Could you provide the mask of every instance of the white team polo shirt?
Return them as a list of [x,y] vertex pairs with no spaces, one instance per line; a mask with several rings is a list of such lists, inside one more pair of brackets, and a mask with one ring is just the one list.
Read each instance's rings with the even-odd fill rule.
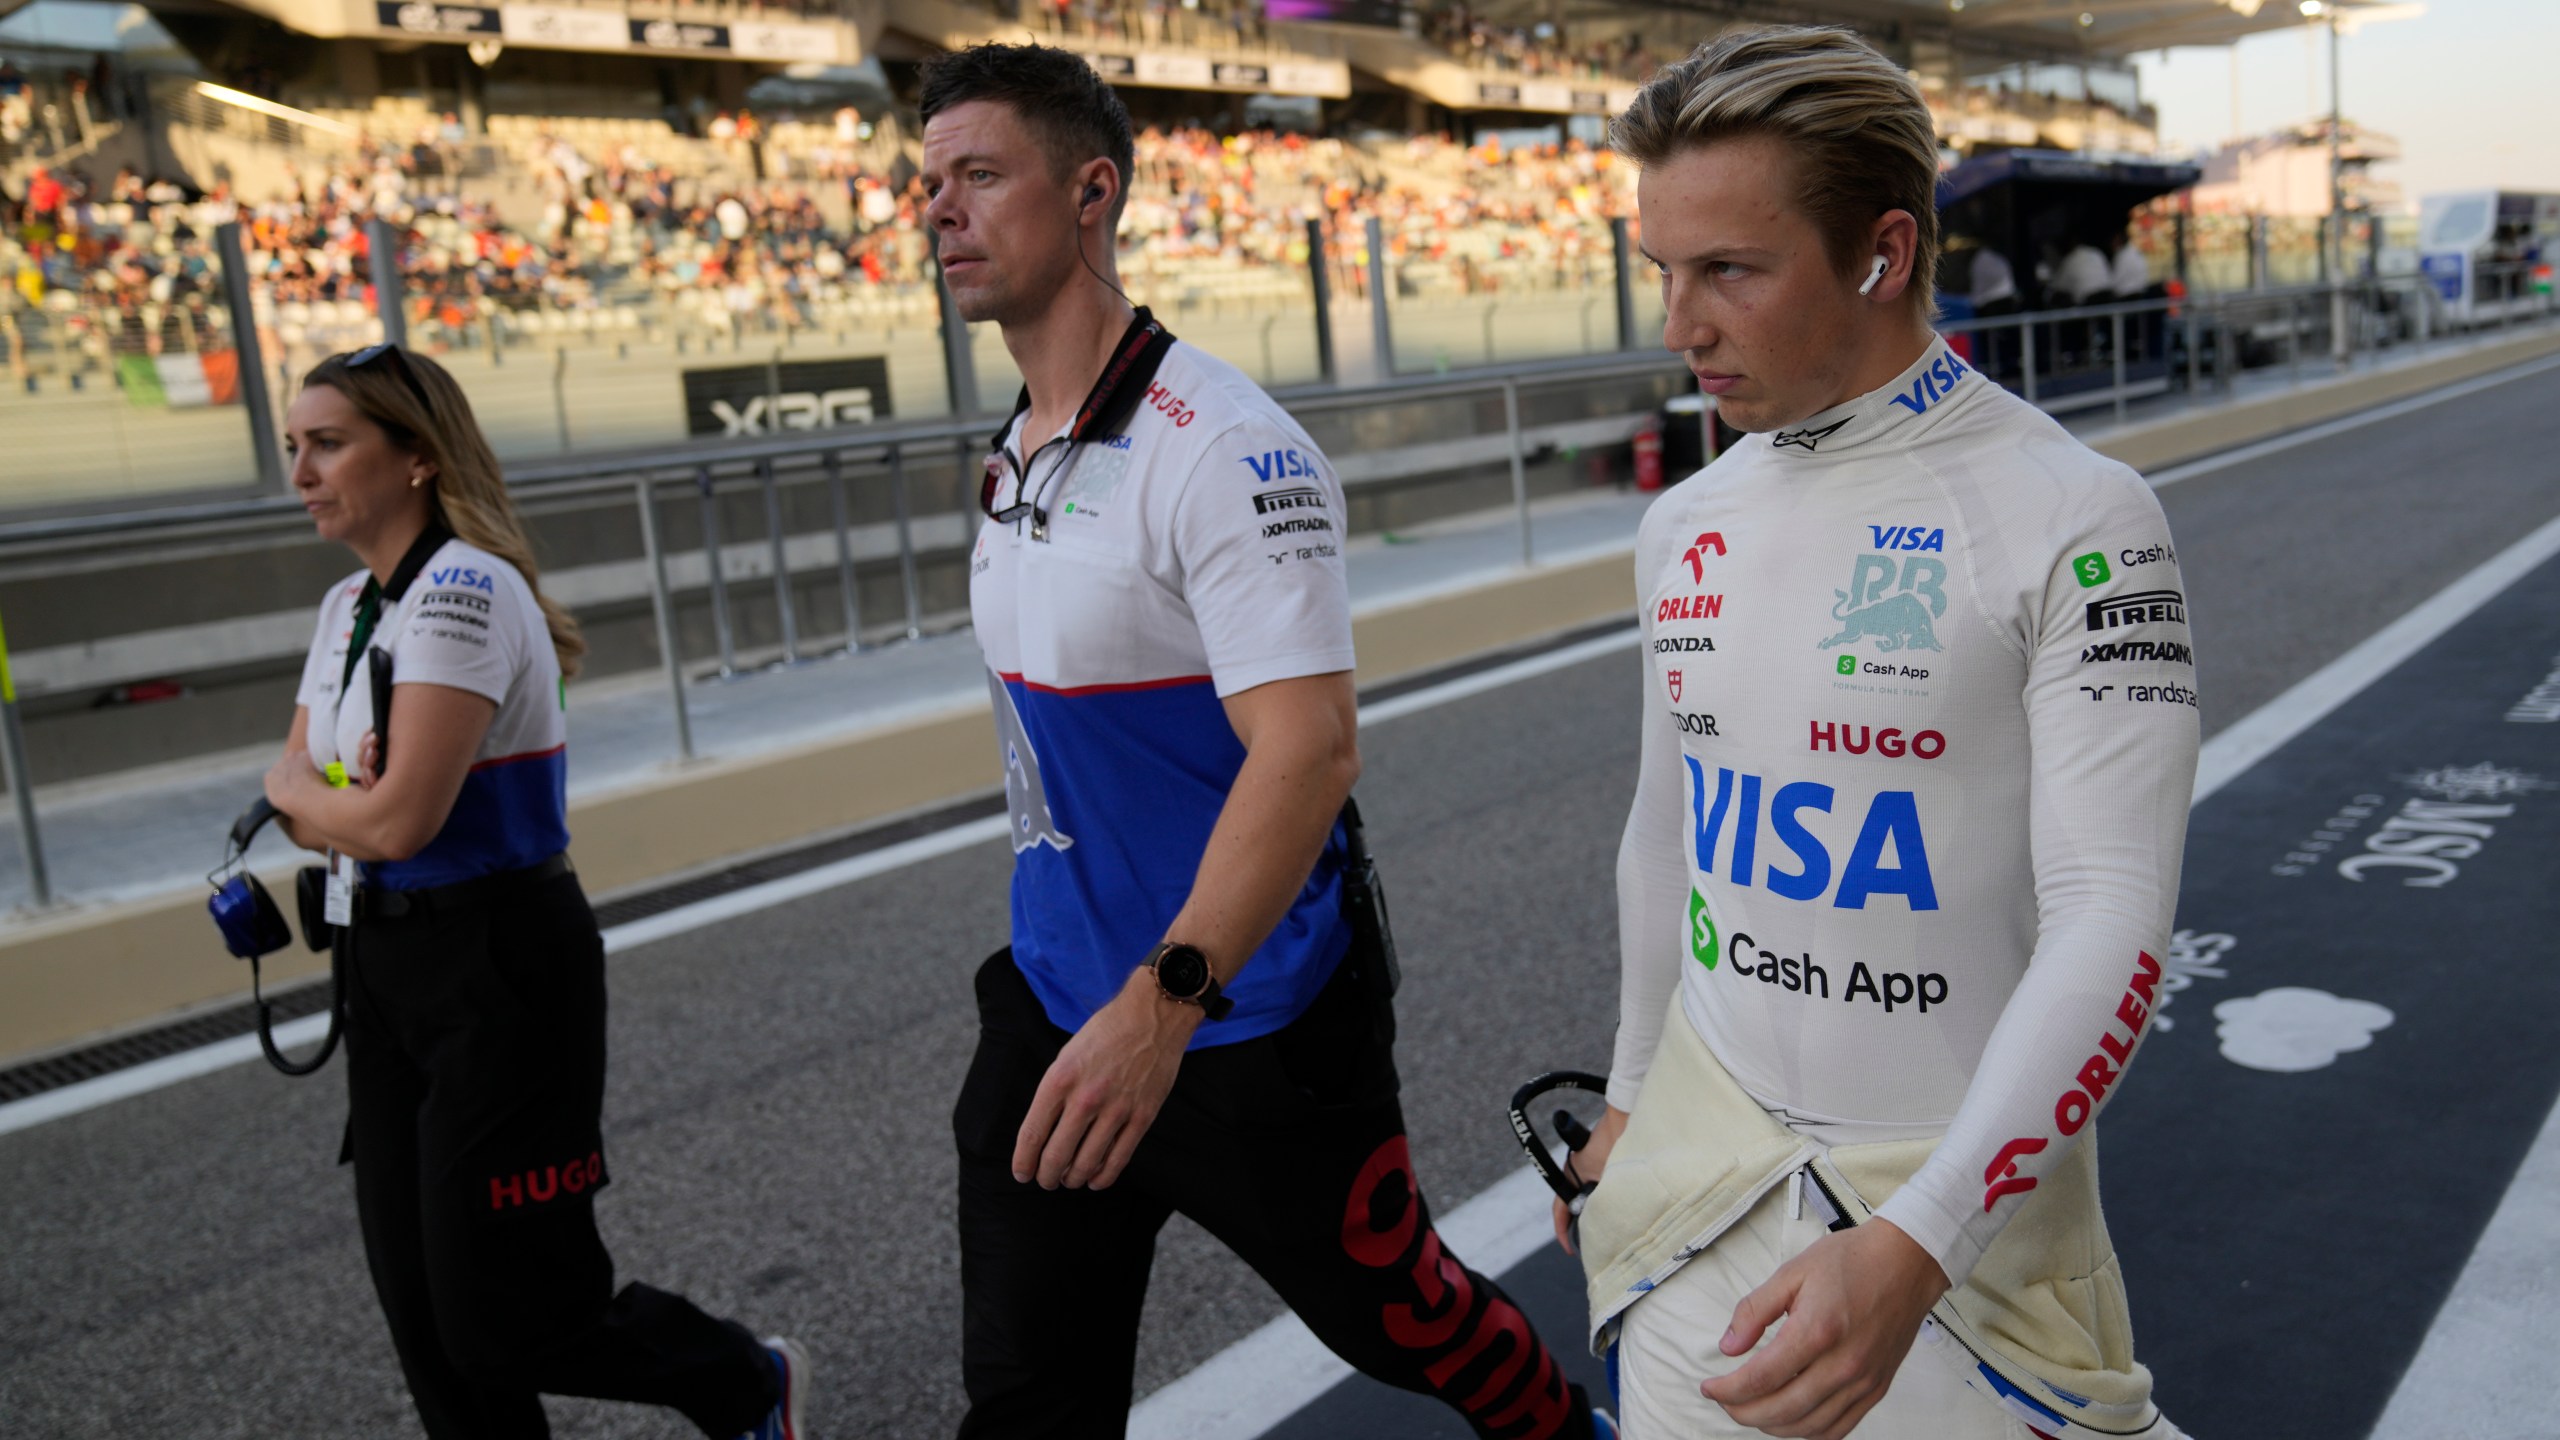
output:
[[[1302,428],[1243,373],[1187,344],[1173,342],[1151,377],[1131,373],[1117,410],[1101,395],[1091,402],[1098,420],[1082,444],[1052,444],[1030,457],[1020,491],[1047,515],[983,524],[971,561],[971,611],[989,671],[1017,859],[1011,894],[1014,957],[1053,1022],[1072,1031],[1112,998],[1161,937],[1191,891],[1208,838],[1246,754],[1219,701],[1271,681],[1351,670],[1354,659],[1342,540],[1344,497],[1328,462]],[[1227,991],[1233,1014],[1198,1031],[1193,1047],[1245,1041],[1288,1024],[1315,998],[1349,944],[1340,909],[1342,838],[1338,829],[1290,910]],[[1020,412],[990,457],[999,509],[1015,499]]]
[[[365,882],[391,889],[424,889],[529,866],[565,850],[565,690],[547,624],[530,587],[509,563],[456,539],[447,538],[414,567],[415,549],[395,572],[369,645],[393,655],[393,683],[447,685],[489,698],[499,707],[444,825],[431,842],[408,860],[365,864]],[[348,652],[360,598],[371,576],[361,570],[333,587],[324,599],[296,700],[308,709],[307,748],[316,768],[341,759],[352,769],[363,735],[376,727],[367,664],[360,655],[348,669]],[[397,765],[402,736],[391,735],[391,763]]]

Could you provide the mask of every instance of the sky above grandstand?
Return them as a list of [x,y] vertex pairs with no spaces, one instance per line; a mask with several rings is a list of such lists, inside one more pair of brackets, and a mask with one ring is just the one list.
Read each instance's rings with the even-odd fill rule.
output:
[[[2439,191],[2497,186],[2560,191],[2560,124],[2554,124],[2548,96],[2553,57],[2560,54],[2560,4],[2553,0],[2430,0],[2422,16],[2371,25],[2341,41],[2343,112],[2350,120],[2398,137],[2405,153],[2398,167],[2380,172],[2397,179],[2410,199]],[[2327,114],[2329,104],[2326,30],[2307,24],[2299,30],[2261,33],[2230,47],[2183,49],[2139,58],[2144,97],[2158,107],[2161,138],[2180,148],[2213,147],[2234,136],[2234,74],[2237,70],[2238,134],[2255,135]]]

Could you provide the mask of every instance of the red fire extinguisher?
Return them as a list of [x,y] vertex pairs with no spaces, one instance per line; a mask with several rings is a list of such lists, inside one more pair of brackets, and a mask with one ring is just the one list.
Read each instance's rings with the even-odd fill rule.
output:
[[1636,489],[1649,492],[1660,490],[1664,485],[1663,462],[1663,437],[1658,421],[1650,421],[1633,436],[1634,477]]

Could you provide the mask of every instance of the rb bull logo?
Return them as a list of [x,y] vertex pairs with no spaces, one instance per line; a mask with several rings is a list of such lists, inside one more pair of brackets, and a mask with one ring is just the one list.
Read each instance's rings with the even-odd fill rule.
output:
[[1891,652],[1907,649],[1944,650],[1934,632],[1934,621],[1944,616],[1947,606],[1943,585],[1948,571],[1943,560],[1917,555],[1899,558],[1876,553],[1857,556],[1850,589],[1834,591],[1837,601],[1830,613],[1844,628],[1818,644],[1823,649],[1872,639],[1880,651]]
[[988,676],[1004,772],[1013,850],[1018,854],[1044,843],[1061,852],[1075,844],[1050,813],[1039,762],[1011,693],[1003,681],[990,669]]

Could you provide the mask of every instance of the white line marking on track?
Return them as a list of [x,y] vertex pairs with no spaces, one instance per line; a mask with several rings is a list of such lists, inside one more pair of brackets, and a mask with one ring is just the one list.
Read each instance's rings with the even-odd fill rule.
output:
[[2152,472],[2144,478],[2156,489],[2215,472],[2300,445],[2321,440],[2560,367],[2560,355],[2527,362],[2263,440]]
[[[1284,1314],[1145,1398],[1130,1413],[1128,1440],[1251,1440],[1353,1374],[1352,1368],[1325,1348],[1295,1314]],[[1522,1168],[1437,1220],[1435,1226],[1451,1254],[1483,1275],[1500,1275],[1553,1241],[1548,1189],[1534,1172]]]
[[2560,519],[2553,519],[2467,573],[2404,615],[2206,742],[2199,759],[2194,800],[2199,803],[2340,706],[2375,680],[2418,652],[2560,550]]
[[2371,1440],[2433,1440],[2442,1436],[2521,1436],[2549,1432],[2550,1413],[2539,1381],[2560,1338],[2551,1298],[2560,1288],[2560,1109],[2555,1109],[2542,1128],[2371,1435]]
[[[607,929],[603,934],[607,954],[621,952],[887,873],[1007,836],[1007,816],[990,816]],[[234,1037],[0,1105],[0,1136],[227,1068],[261,1057],[255,1035]],[[1638,643],[1632,626],[1361,708],[1359,719],[1363,726],[1384,722],[1552,672]],[[278,1043],[291,1049],[317,1040],[325,1030],[325,1014],[301,1018],[276,1028]]]
[[[51,1090],[0,1106],[0,1136],[259,1058],[261,1051],[255,1034],[237,1036]],[[292,1020],[274,1029],[276,1042],[290,1052],[319,1039],[325,1031],[326,1013]]]

